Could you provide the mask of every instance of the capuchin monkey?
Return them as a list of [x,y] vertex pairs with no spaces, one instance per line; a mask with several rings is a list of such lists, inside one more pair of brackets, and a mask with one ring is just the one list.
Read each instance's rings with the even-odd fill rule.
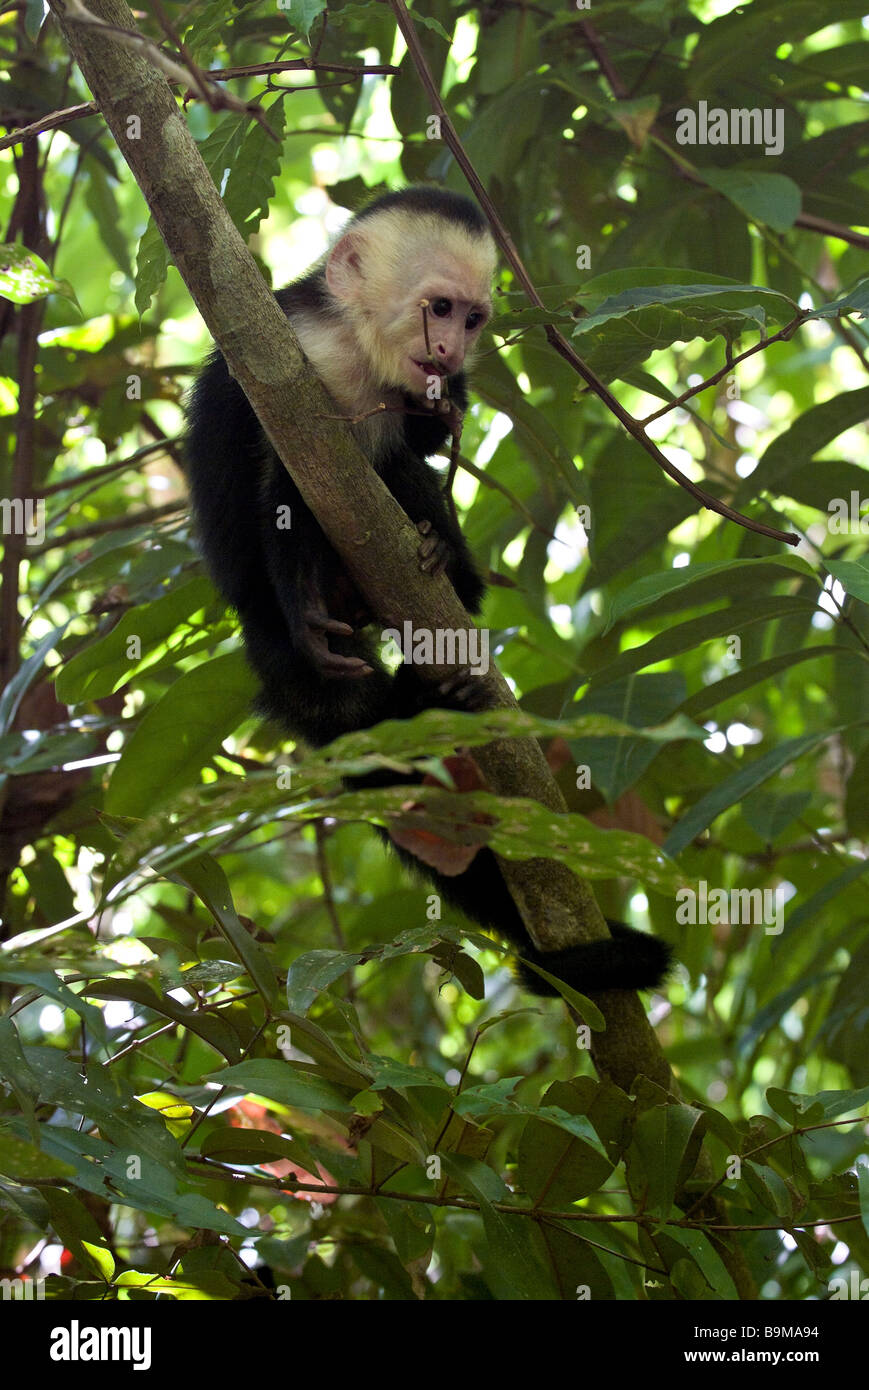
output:
[[[442,449],[451,430],[441,400],[466,410],[465,371],[491,312],[491,289],[497,249],[481,211],[466,197],[420,185],[381,196],[353,217],[321,264],[276,295],[307,356],[351,426],[371,463],[420,533],[419,565],[430,574],[445,572],[465,607],[476,615],[482,604],[484,585],[429,457]],[[473,707],[477,682],[465,672],[439,688],[422,681],[410,663],[391,675],[380,661],[366,603],[273,449],[242,390],[215,350],[190,394],[186,455],[194,515],[206,563],[218,588],[240,617],[248,659],[262,683],[256,709],[314,747],[387,718],[409,717],[430,705]],[[582,992],[613,988],[652,988],[663,980],[671,960],[667,943],[618,923],[610,923],[611,939],[544,954],[533,947],[491,851],[480,849],[465,872],[451,877],[422,865],[412,854],[394,845],[404,862],[429,876],[443,897],[491,933],[506,937],[529,959]],[[557,993],[541,977],[519,965],[524,984],[537,995]],[[290,528],[278,525],[289,514]]]

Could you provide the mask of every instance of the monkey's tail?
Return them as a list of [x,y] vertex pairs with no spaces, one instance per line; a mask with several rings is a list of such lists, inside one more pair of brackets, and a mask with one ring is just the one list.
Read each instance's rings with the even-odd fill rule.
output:
[[[539,952],[529,943],[521,947],[520,955],[583,994],[615,988],[652,989],[662,984],[673,965],[673,948],[662,939],[637,930],[620,922],[607,920],[611,938],[552,952]],[[556,996],[558,991],[532,969],[519,960],[517,971],[526,988],[539,995]]]

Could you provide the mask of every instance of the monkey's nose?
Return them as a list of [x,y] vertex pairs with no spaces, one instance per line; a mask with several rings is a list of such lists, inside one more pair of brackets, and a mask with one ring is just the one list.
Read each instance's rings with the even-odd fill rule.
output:
[[453,373],[456,369],[456,356],[445,344],[436,344],[436,352],[439,359],[448,373]]

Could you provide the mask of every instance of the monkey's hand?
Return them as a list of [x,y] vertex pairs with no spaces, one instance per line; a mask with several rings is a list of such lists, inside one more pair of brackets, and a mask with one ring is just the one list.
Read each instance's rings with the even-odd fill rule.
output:
[[449,709],[473,711],[483,708],[486,702],[486,682],[474,674],[469,665],[459,668],[437,686],[439,698],[439,707]]
[[443,572],[450,558],[450,550],[449,545],[434,529],[431,522],[427,520],[418,521],[416,528],[423,538],[418,547],[419,566],[422,571],[428,573],[435,577]]
[[328,644],[328,636],[352,637],[355,630],[348,624],[331,618],[325,613],[309,608],[304,614],[308,633],[309,646],[314,661],[320,673],[330,679],[343,680],[355,680],[367,677],[373,673],[373,668],[361,657],[349,656],[331,651]]

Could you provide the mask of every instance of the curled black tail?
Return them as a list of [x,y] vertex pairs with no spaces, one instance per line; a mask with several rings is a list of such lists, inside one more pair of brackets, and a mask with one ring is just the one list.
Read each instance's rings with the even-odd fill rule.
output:
[[[539,952],[529,944],[521,947],[521,955],[583,994],[615,988],[652,989],[663,983],[673,963],[672,947],[660,938],[634,929],[620,922],[608,920],[610,939],[597,941],[554,952]],[[554,996],[558,991],[521,961],[516,969],[528,991],[539,995]]]
[[[530,941],[522,919],[506,885],[494,855],[487,847],[480,850],[465,871],[453,878],[426,867],[404,849],[392,845],[406,866],[432,880],[446,901],[455,906],[493,935],[509,940],[519,956],[529,960],[584,994],[609,989],[652,989],[663,983],[673,962],[673,950],[667,942],[618,922],[608,921],[611,938],[552,952],[538,952]],[[520,961],[515,969],[525,988],[534,995],[557,996],[557,990]]]

